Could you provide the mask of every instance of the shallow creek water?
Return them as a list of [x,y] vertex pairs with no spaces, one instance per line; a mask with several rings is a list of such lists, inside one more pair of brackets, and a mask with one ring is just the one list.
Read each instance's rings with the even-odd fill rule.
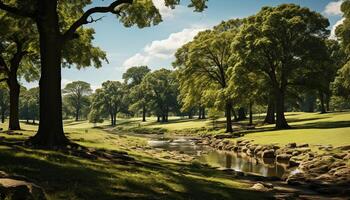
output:
[[258,159],[245,156],[235,153],[219,151],[209,147],[201,145],[196,145],[196,140],[192,139],[184,138],[171,139],[161,138],[153,138],[148,141],[149,145],[154,148],[158,148],[171,151],[176,151],[193,156],[194,156],[196,160],[202,163],[207,164],[210,166],[215,167],[230,169],[243,172],[255,174],[267,177],[282,177],[285,171],[283,166],[275,163],[273,160],[267,160],[263,161]]

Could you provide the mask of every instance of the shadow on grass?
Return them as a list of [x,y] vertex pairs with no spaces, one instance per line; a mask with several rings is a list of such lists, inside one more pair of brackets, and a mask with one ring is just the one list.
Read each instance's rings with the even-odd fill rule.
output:
[[96,160],[92,161],[83,159],[78,157],[70,156],[57,152],[27,149],[22,147],[1,149],[0,154],[0,170],[6,171],[7,173],[21,175],[43,187],[50,196],[54,199],[97,199],[101,200],[108,199],[210,199],[269,199],[271,194],[267,193],[262,193],[231,187],[220,182],[205,180],[205,177],[223,177],[217,171],[211,170],[192,169],[189,165],[163,163],[157,160],[147,161],[136,161],[135,164],[121,164],[108,162],[108,160]]
[[[297,120],[299,121],[303,121],[307,123],[305,123],[303,124],[291,125],[291,129],[288,130],[308,129],[324,129],[343,128],[350,127],[350,120],[348,121],[330,121],[312,122],[308,123],[306,121],[310,121],[320,119],[326,119],[324,118],[308,118],[310,119]],[[250,130],[240,130],[235,133],[241,133],[248,134],[253,133],[268,132],[273,131],[277,131],[279,130],[274,127],[262,127],[258,128]],[[291,120],[287,120],[289,123],[294,121]]]
[[300,125],[294,125],[293,128],[298,129],[315,129],[319,128],[326,129],[339,128],[350,127],[350,118],[349,121],[340,121],[326,122],[328,121],[322,122],[308,123]]

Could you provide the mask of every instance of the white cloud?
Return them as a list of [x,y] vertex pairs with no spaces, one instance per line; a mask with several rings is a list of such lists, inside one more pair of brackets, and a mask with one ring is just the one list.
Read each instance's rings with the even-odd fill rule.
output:
[[95,90],[101,88],[101,85],[91,85],[91,90],[92,88],[93,92],[97,91]]
[[340,8],[343,1],[344,0],[337,0],[339,1],[334,1],[327,4],[325,8],[324,13],[330,16],[338,15],[342,15],[341,9]]
[[124,67],[126,68],[134,66],[143,65],[147,65],[149,62],[151,58],[150,56],[141,54],[142,53],[138,53],[133,56],[127,59],[123,64]]
[[61,88],[63,88],[68,84],[72,82],[73,82],[73,81],[66,79],[62,79],[61,82]]
[[346,18],[343,18],[341,19],[334,24],[331,30],[330,39],[336,39],[335,31],[337,27],[338,26],[342,24],[345,19]]
[[165,6],[165,4],[164,0],[152,0],[154,5],[159,11],[162,16],[163,19],[169,19],[174,18],[175,14],[182,11],[184,9],[181,9],[181,5],[178,5],[176,9],[172,9],[169,7]]
[[174,54],[175,54],[176,50],[186,43],[192,40],[198,33],[209,27],[203,26],[197,26],[199,27],[186,28],[179,32],[170,34],[168,38],[163,40],[157,40],[150,43],[146,45],[141,53],[138,53],[126,60],[123,64],[124,67],[128,67],[138,65],[147,65],[152,61],[156,59],[161,59],[161,60],[173,58]]

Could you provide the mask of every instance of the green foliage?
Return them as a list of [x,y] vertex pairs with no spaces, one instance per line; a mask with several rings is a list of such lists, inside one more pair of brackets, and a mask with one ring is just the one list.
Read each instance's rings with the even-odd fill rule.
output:
[[329,21],[320,14],[305,8],[292,4],[284,4],[276,7],[265,7],[257,14],[245,19],[242,27],[233,44],[233,48],[231,60],[237,63],[235,67],[244,68],[247,73],[255,73],[260,77],[265,77],[267,83],[269,83],[273,92],[276,105],[277,120],[276,125],[277,128],[289,128],[284,116],[285,104],[284,100],[285,96],[288,92],[289,87],[295,84],[296,80],[314,69],[315,63],[323,62],[325,64],[324,58],[327,57],[327,49],[325,44],[325,40],[330,32],[326,29],[329,25]]
[[[207,30],[199,33],[192,42],[190,42],[176,51],[176,60],[173,64],[177,70],[180,87],[180,98],[183,104],[183,109],[186,110],[196,105],[201,105],[205,104],[207,106],[222,105],[229,101],[230,97],[226,95],[226,91],[228,84],[229,76],[228,69],[233,65],[229,61],[231,54],[231,44],[239,28],[241,21],[239,20],[229,20],[228,22],[223,22],[212,30]],[[214,102],[208,101],[213,96],[217,97]],[[209,95],[208,98],[204,96]]]
[[[90,103],[89,96],[91,94],[92,90],[90,84],[83,81],[75,81],[71,83],[68,83],[62,91],[64,98],[63,98],[65,101],[64,105],[71,106],[76,120],[79,120],[81,114],[84,109],[88,108]],[[70,107],[66,108],[69,109],[69,108]]]
[[3,121],[5,118],[8,112],[9,108],[9,94],[8,89],[4,84],[0,84],[0,108],[1,120]]
[[88,119],[89,117],[89,122],[92,123],[96,124],[97,123],[103,123],[104,119],[102,118],[101,113],[99,110],[93,109],[92,109],[89,114]]
[[128,84],[129,87],[133,87],[137,85],[141,84],[142,81],[146,74],[150,72],[150,69],[146,66],[135,66],[128,69],[127,70],[123,75],[123,78],[126,84]]
[[151,108],[155,115],[164,117],[163,121],[167,121],[167,117],[169,112],[177,108],[177,103],[176,99],[178,94],[178,85],[176,80],[175,75],[172,71],[164,69],[160,69],[147,74],[143,80],[141,84],[143,89],[147,91],[147,95],[149,95],[149,100],[148,104],[150,108]]
[[21,118],[27,120],[33,120],[34,123],[36,119],[39,119],[39,89],[38,87],[32,88],[28,90],[24,87],[21,88],[20,100],[19,113]]
[[97,89],[93,95],[92,100],[91,108],[91,112],[95,112],[99,113],[100,112],[110,116],[112,125],[116,125],[116,114],[124,110],[123,109],[128,107],[127,105],[127,101],[126,86],[118,81],[107,81],[103,83],[102,82],[102,87],[101,89]]

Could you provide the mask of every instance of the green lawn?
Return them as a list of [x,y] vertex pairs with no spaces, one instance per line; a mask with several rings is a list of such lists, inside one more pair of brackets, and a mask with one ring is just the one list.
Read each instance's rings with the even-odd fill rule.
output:
[[[234,199],[263,199],[272,194],[254,192],[248,189],[251,185],[234,179],[231,175],[214,170],[201,168],[189,162],[165,159],[165,155],[172,156],[166,152],[156,152],[145,147],[147,141],[142,137],[114,134],[107,121],[95,128],[91,124],[84,121],[75,122],[70,120],[65,120],[65,132],[71,140],[84,146],[107,151],[121,151],[126,152],[136,160],[131,162],[117,161],[100,158],[96,160],[88,159],[65,152],[59,152],[44,150],[36,150],[8,143],[15,141],[23,141],[36,133],[37,125],[21,123],[22,131],[9,132],[3,131],[0,135],[0,170],[10,173],[25,176],[45,189],[50,199],[184,199]],[[253,139],[257,144],[278,143],[282,145],[291,142],[339,146],[344,145],[350,145],[350,112],[324,114],[310,113],[287,113],[287,119],[294,129],[279,131],[270,126],[259,126],[254,130],[238,130],[245,133],[244,139]],[[172,117],[169,123],[157,123],[154,118],[149,118],[147,122],[141,123],[139,119],[118,119],[118,128],[139,127],[150,128],[163,128],[168,130],[168,134],[181,130],[183,134],[188,130],[212,127],[210,120],[187,119]],[[236,128],[248,122],[245,121],[235,125]],[[222,118],[219,123],[220,128],[224,126]],[[6,131],[7,124],[0,124]],[[260,121],[263,116],[258,117]]]
[[[273,125],[257,125],[256,129],[247,131],[239,129],[240,125],[248,124],[247,120],[235,125],[236,130],[245,133],[244,139],[254,139],[255,143],[266,144],[277,143],[283,145],[291,142],[302,143],[308,143],[314,145],[330,145],[337,146],[350,145],[350,112],[339,112],[322,114],[316,113],[310,113],[294,112],[292,113],[286,113],[286,118],[293,129],[287,130],[275,130]],[[151,122],[141,123],[142,126],[150,128],[156,128],[158,127],[167,129],[171,133],[179,130],[183,133],[186,133],[185,129],[197,129],[202,127],[211,128],[212,124],[210,120],[186,119],[172,118],[169,123],[159,123]],[[218,133],[224,133],[224,120],[223,118],[218,121],[220,130],[216,131]],[[264,116],[262,115],[255,115],[255,123],[261,123]],[[139,123],[135,118],[131,124]]]
[[[271,197],[272,193],[260,193],[248,189],[251,185],[237,180],[231,175],[212,169],[200,168],[196,165],[175,160],[164,160],[160,154],[168,154],[165,152],[157,154],[146,148],[140,148],[146,145],[145,140],[139,137],[123,136],[108,133],[100,128],[92,128],[92,123],[65,121],[65,131],[70,139],[84,146],[106,151],[121,151],[126,152],[136,160],[130,161],[101,158],[93,160],[65,152],[33,149],[17,145],[11,145],[11,142],[24,140],[35,133],[37,126],[21,124],[23,130],[14,132],[10,136],[6,131],[1,133],[0,146],[0,170],[12,174],[21,175],[44,188],[49,198],[53,200],[60,199],[134,199],[217,199],[263,199]],[[7,127],[4,123],[1,127]]]
[[301,143],[308,143],[312,145],[330,145],[337,146],[350,145],[350,112],[340,112],[338,113],[328,113],[324,114],[312,113],[287,113],[287,119],[292,127],[292,129],[288,130],[274,130],[272,125],[259,127],[255,130],[243,137],[249,139],[254,139],[255,142],[261,144],[278,143],[282,145],[292,142]]

